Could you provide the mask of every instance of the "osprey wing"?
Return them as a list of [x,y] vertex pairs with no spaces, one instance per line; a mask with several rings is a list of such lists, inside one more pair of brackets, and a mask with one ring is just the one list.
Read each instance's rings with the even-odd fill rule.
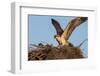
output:
[[88,18],[86,17],[76,17],[76,18],[69,22],[69,23],[65,29],[62,35],[66,40],[68,40],[72,33],[75,29],[77,27],[81,24],[85,22]]
[[61,36],[63,32],[63,30],[60,25],[59,22],[55,21],[57,20],[51,19],[52,23],[56,30],[58,36],[59,34]]

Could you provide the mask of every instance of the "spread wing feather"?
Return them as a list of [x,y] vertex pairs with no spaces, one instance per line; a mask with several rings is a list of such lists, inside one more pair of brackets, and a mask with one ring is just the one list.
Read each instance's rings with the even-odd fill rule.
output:
[[52,23],[56,30],[58,36],[59,34],[61,36],[63,32],[63,30],[60,25],[59,22],[55,21],[57,20],[51,19],[52,21]]
[[79,26],[81,24],[85,22],[88,18],[86,17],[76,17],[76,18],[69,22],[62,35],[66,40],[68,40],[75,28]]

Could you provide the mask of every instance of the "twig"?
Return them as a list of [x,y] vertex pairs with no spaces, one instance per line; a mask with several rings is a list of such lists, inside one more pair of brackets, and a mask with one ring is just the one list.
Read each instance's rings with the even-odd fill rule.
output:
[[89,39],[85,39],[85,40],[81,42],[78,46],[80,48],[83,44],[84,42],[88,40]]
[[42,43],[47,44],[49,43],[42,41],[41,40]]

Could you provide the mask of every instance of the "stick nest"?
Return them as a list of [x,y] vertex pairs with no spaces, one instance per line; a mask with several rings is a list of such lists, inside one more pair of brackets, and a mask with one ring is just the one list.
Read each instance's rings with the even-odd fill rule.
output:
[[34,60],[48,60],[63,59],[75,59],[84,58],[83,54],[81,49],[77,47],[63,46],[56,46],[56,47],[52,45],[48,44],[45,45],[41,43],[37,44],[39,45],[33,45],[30,49],[29,47],[28,58],[29,61]]

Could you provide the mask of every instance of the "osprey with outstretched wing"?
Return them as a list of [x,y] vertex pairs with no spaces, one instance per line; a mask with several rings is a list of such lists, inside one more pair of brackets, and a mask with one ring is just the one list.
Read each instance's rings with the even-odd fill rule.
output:
[[59,23],[60,22],[55,21],[57,20],[51,19],[52,21],[52,23],[56,30],[57,34],[57,35],[54,36],[59,44],[60,45],[62,45],[73,46],[73,44],[71,44],[68,40],[72,33],[75,29],[77,27],[81,24],[85,22],[88,18],[86,17],[76,17],[76,18],[70,21],[64,30],[64,32]]

